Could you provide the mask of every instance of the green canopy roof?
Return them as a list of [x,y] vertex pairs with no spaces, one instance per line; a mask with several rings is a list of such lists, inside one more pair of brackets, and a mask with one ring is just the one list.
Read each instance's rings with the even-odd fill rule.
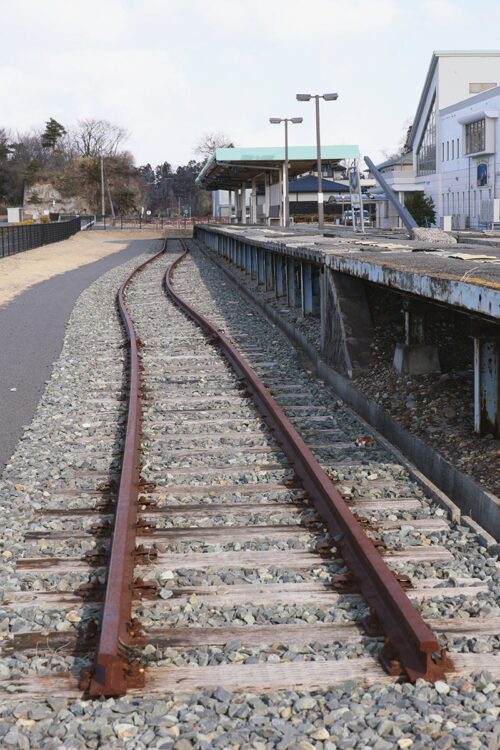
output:
[[[256,178],[258,183],[264,183],[264,172],[277,174],[285,157],[285,150],[283,146],[278,147],[226,148],[217,148],[204,166],[197,178],[198,184],[209,190],[240,188],[242,184]],[[314,168],[316,164],[316,146],[294,146],[288,148],[289,166],[289,173],[290,177],[301,174]],[[321,158],[324,163],[331,164],[346,159],[359,159],[359,148],[355,145],[346,145],[332,146],[326,145],[321,147]]]

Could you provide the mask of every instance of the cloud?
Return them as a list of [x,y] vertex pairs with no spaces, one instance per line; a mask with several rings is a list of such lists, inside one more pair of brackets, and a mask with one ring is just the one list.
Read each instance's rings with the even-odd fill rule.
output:
[[0,82],[3,103],[0,124],[16,130],[42,126],[51,115],[67,126],[84,117],[106,118],[131,132],[127,147],[135,154],[137,163],[169,161],[179,164],[191,159],[196,143],[205,131],[224,131],[242,145],[281,143],[278,128],[268,125],[268,117],[302,115],[305,122],[291,133],[295,143],[315,143],[314,107],[294,101],[296,91],[339,91],[339,102],[321,104],[322,137],[325,143],[357,143],[369,154],[380,148],[394,149],[401,138],[402,122],[415,111],[433,49],[468,48],[471,38],[480,38],[483,48],[496,47],[500,5],[490,0],[360,0],[199,0],[44,0],[19,0],[2,8],[3,37],[0,52]]
[[196,12],[204,16],[210,26],[229,32],[248,36],[257,33],[266,38],[294,41],[314,38],[332,42],[332,51],[339,36],[368,30],[377,31],[396,21],[401,14],[401,3],[395,0],[314,0],[305,7],[303,0],[254,0],[250,3],[227,0],[213,0],[209,3],[204,0],[194,0],[193,4],[196,8]]

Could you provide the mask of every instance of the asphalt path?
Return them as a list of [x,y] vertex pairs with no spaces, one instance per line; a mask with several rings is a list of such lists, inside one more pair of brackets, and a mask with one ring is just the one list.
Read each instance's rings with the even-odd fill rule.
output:
[[8,462],[25,427],[30,424],[46,383],[51,374],[53,364],[60,354],[65,332],[65,327],[80,293],[105,272],[147,251],[151,247],[152,239],[130,240],[127,247],[102,259],[39,283],[22,293],[5,306],[0,308],[0,473]]

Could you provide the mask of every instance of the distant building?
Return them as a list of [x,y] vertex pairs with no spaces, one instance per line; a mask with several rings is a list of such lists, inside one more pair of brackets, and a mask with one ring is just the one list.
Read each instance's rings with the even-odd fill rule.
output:
[[393,189],[401,195],[413,191],[422,191],[434,200],[437,225],[446,229],[488,227],[500,221],[500,195],[496,177],[500,172],[499,133],[500,95],[500,51],[438,51],[433,53],[413,124],[407,140],[412,162],[411,170],[406,163],[399,169],[395,161],[390,177]]

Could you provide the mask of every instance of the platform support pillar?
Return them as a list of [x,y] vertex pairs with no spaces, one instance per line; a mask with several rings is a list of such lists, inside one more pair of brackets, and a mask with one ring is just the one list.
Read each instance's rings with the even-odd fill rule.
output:
[[251,279],[257,279],[258,275],[258,252],[257,248],[252,246],[251,249]]
[[246,208],[246,188],[245,183],[242,183],[241,194],[241,205],[242,217],[241,221],[242,225],[247,223]]
[[405,325],[405,343],[397,343],[393,362],[394,368],[401,374],[415,375],[441,372],[438,350],[437,345],[425,344],[425,323],[423,310],[418,304],[404,299],[403,306]]
[[500,326],[484,324],[473,322],[472,331],[474,346],[474,431],[481,435],[491,435],[497,439],[500,435]]
[[252,179],[251,198],[251,224],[257,224],[257,187],[256,178]]
[[258,285],[265,285],[265,251],[259,247],[257,250],[258,258]]
[[265,288],[266,292],[273,290],[275,286],[274,281],[274,262],[273,253],[265,251],[265,267],[266,271],[265,276]]
[[238,224],[239,222],[240,198],[239,200],[239,189],[235,189],[234,192],[235,214],[235,223]]
[[312,276],[312,265],[305,261],[301,261],[301,291],[302,313],[304,317],[312,315],[313,311],[313,299]]
[[280,169],[278,173],[279,177],[279,222],[280,226],[285,226],[284,208],[283,195],[283,178],[282,169]]
[[291,258],[287,258],[286,262],[287,282],[287,303],[289,307],[296,307],[296,290],[295,267],[295,261]]
[[232,191],[228,189],[228,223],[231,224],[232,216]]
[[279,298],[284,296],[285,292],[284,263],[284,259],[282,255],[276,254],[275,259],[276,295]]
[[265,173],[265,183],[264,190],[265,188],[264,203],[264,220],[266,224],[269,224],[270,206],[270,177],[269,173]]

